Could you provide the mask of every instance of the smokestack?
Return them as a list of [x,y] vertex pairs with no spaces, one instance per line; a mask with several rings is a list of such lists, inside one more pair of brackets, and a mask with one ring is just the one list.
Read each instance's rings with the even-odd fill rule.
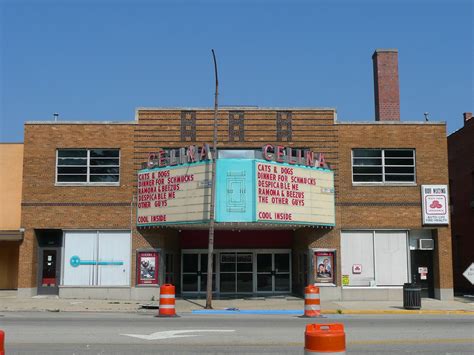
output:
[[472,112],[466,112],[464,114],[463,112],[464,124],[465,127],[468,123],[468,122],[472,123],[473,122],[472,119]]
[[399,88],[398,65],[398,49],[376,49],[372,57],[373,62],[374,80],[375,112],[375,121],[400,121],[400,103]]

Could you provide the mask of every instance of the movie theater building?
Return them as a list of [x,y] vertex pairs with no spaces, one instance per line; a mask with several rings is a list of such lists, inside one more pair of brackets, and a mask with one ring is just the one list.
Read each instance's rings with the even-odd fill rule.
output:
[[[397,51],[380,49],[374,53],[377,120],[370,122],[339,122],[334,108],[282,108],[226,107],[218,112],[218,153],[216,163],[216,193],[213,285],[215,296],[262,296],[300,294],[308,283],[320,284],[322,297],[329,299],[401,299],[403,283],[415,280],[422,284],[424,295],[444,299],[452,298],[451,237],[446,205],[448,174],[445,124],[433,122],[401,122],[397,111],[398,94]],[[20,247],[18,295],[53,294],[66,298],[152,299],[157,297],[161,283],[174,283],[182,296],[204,297],[207,280],[207,255],[212,177],[212,158],[213,110],[200,108],[138,108],[133,122],[30,122],[25,125],[22,219],[24,238]]]

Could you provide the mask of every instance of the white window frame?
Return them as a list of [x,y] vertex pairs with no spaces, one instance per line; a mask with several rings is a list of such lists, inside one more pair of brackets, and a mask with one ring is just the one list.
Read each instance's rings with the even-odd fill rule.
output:
[[[57,148],[56,153],[55,182],[55,186],[120,186],[121,160],[121,148]],[[87,172],[86,173],[86,182],[58,182],[58,168],[59,150],[63,151],[70,150],[84,150],[87,152],[86,163]],[[91,174],[89,169],[92,167],[98,167],[96,166],[91,166],[90,161],[91,157],[90,154],[92,150],[101,150],[99,149],[108,150],[117,150],[119,154],[118,155],[118,166],[119,170],[118,174],[96,174],[99,175],[118,175],[118,182],[91,182],[90,179]],[[85,174],[76,174],[79,175],[83,175]]]
[[[351,148],[351,173],[352,185],[356,186],[360,185],[365,186],[371,185],[376,186],[417,186],[416,163],[416,149],[412,148]],[[367,165],[363,167],[382,167],[382,181],[378,182],[374,181],[367,182],[359,181],[354,181],[354,149],[362,150],[380,150],[382,154],[381,155],[381,165],[373,166],[375,165]],[[389,151],[391,150],[399,150],[412,151],[414,164],[412,165],[405,165],[401,166],[393,165],[385,165],[385,151]],[[413,175],[414,181],[386,181],[385,167],[414,167],[414,173]],[[392,173],[388,175],[407,175],[405,174],[400,174]],[[378,174],[371,174],[374,175],[380,175]]]

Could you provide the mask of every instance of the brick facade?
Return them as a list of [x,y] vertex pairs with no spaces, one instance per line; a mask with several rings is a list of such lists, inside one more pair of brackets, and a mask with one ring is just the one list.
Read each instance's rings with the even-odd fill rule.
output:
[[[343,124],[338,124],[339,140],[339,151],[340,183],[336,201],[340,218],[340,229],[349,229],[371,228],[378,229],[423,229],[420,184],[448,184],[447,151],[446,128],[445,124]],[[357,186],[352,183],[351,162],[351,150],[355,148],[383,148],[413,148],[416,152],[416,185],[408,186]],[[448,266],[451,262],[451,247],[449,243],[451,236],[450,226],[437,227],[438,238],[438,245],[435,249],[435,258],[439,263],[438,273],[439,279],[435,280],[435,288],[452,288],[452,269]]]
[[[22,225],[25,229],[25,239],[20,247],[19,288],[36,288],[37,254],[36,231],[50,229],[117,229],[132,230],[131,285],[135,286],[136,248],[162,248],[180,255],[179,234],[178,229],[136,228],[136,204],[132,201],[136,188],[136,173],[150,153],[163,148],[182,147],[183,113],[190,110],[168,109],[138,109],[136,122],[123,124],[26,124],[25,129],[25,142],[22,214]],[[246,127],[242,140],[230,139],[229,118],[236,115],[236,110],[219,111],[219,148],[259,149],[264,143],[280,144],[281,132],[277,123],[282,111],[291,119],[291,140],[284,145],[297,148],[305,148],[324,153],[327,161],[335,172],[336,210],[336,228],[303,228],[293,231],[293,264],[295,268],[298,254],[312,248],[333,248],[339,251],[341,230],[354,229],[422,229],[420,191],[420,184],[448,184],[446,128],[444,124],[430,123],[411,124],[395,123],[335,123],[335,110],[325,109],[295,109],[291,110],[243,109],[237,113],[244,122],[237,128]],[[120,186],[55,186],[56,152],[57,148],[120,148]],[[416,150],[416,184],[408,186],[355,186],[352,182],[351,151],[355,148],[412,148]],[[451,256],[450,227],[436,227],[434,232],[437,245],[435,252],[436,277],[435,289],[452,289]],[[194,131],[186,134],[188,144],[212,141],[212,109],[193,110]],[[175,272],[178,280],[180,261],[175,258]],[[295,275],[292,286],[302,287]],[[337,286],[341,286],[341,274],[336,275]],[[341,264],[340,253],[337,253],[337,265]]]
[[457,292],[461,292],[470,293],[474,292],[474,286],[462,275],[466,269],[474,260],[473,256],[474,244],[474,143],[474,121],[472,113],[468,112],[464,114],[464,126],[457,131],[451,134],[448,138],[449,164],[450,195],[452,230],[454,282],[454,287]]

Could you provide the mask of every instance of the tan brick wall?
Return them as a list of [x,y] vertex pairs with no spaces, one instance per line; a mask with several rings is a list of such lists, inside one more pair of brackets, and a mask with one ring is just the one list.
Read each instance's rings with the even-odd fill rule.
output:
[[[132,194],[133,168],[133,125],[105,125],[95,124],[91,125],[67,124],[53,125],[47,124],[43,125],[25,124],[23,193],[22,202],[130,202]],[[55,186],[56,150],[63,148],[120,148],[120,187],[66,186]]]
[[[20,246],[18,288],[36,287],[37,257],[37,243],[34,229],[126,229],[130,230],[131,206],[133,191],[133,124],[113,125],[87,124],[26,124],[24,145],[22,209],[21,223],[25,230],[24,239]],[[120,186],[55,186],[56,150],[60,148],[120,148]]]
[[26,229],[24,233],[24,238],[20,245],[19,252],[18,275],[18,288],[30,288],[36,286],[37,268],[37,248],[36,235],[33,229]]
[[[421,184],[448,184],[448,168],[446,126],[441,124],[342,124],[338,124],[339,140],[339,184],[336,197],[337,210],[340,214],[340,224],[337,225],[338,229],[354,229],[361,228],[388,229],[392,228],[405,229],[422,229]],[[416,152],[416,186],[356,186],[352,183],[351,158],[351,151],[355,148],[414,148]],[[450,226],[437,228],[438,239],[435,254],[439,264],[439,274],[435,284],[435,288],[452,288],[451,248],[450,244],[451,236]]]

